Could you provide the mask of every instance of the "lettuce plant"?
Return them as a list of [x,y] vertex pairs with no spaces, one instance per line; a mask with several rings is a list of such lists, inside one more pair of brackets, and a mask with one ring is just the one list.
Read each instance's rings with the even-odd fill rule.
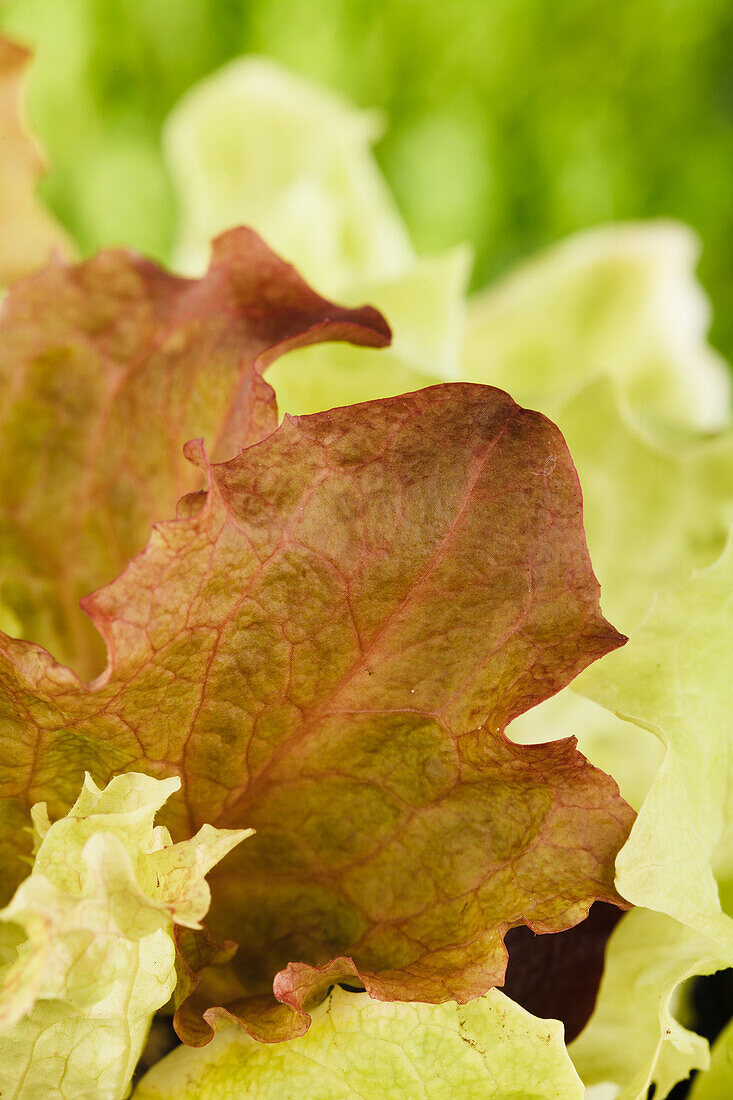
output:
[[[46,802],[58,835],[87,771],[109,792],[166,782],[165,833],[129,841],[153,859],[165,909],[166,995],[137,1009],[138,1031],[113,1072],[87,1058],[89,1095],[123,1095],[151,1016],[171,992],[170,955],[175,944],[177,981],[168,1009],[185,1046],[160,1062],[136,1089],[139,1096],[283,1095],[296,1087],[334,1098],[350,1093],[572,1097],[594,1083],[632,1100],[654,1080],[660,1096],[708,1054],[673,1018],[670,1002],[679,981],[730,961],[730,832],[725,745],[729,556],[719,558],[733,514],[726,369],[704,343],[705,306],[690,275],[691,239],[676,226],[602,231],[555,252],[464,307],[465,252],[426,261],[415,256],[370,157],[368,125],[351,111],[259,62],[232,67],[186,98],[167,129],[166,147],[182,199],[179,260],[196,278],[182,278],[121,250],[73,266],[58,259],[9,289],[0,319],[3,461],[0,675],[0,836],[9,919],[46,903],[47,861],[26,830],[34,803]],[[46,993],[17,980],[39,956],[16,941],[5,988],[9,1027],[34,1028],[35,996],[90,1033],[87,1017],[62,982]],[[82,901],[48,900],[54,920],[83,921],[110,844],[95,839],[74,875]],[[248,229],[219,235],[204,274],[208,235],[238,220],[271,226],[279,247],[346,307],[322,297]],[[211,906],[198,878],[195,911],[171,906],[194,861],[198,873],[253,827],[255,834],[211,870]],[[606,763],[641,810],[637,823],[613,780],[583,757],[567,734],[586,727],[585,752]],[[253,132],[274,134],[270,162],[245,155]],[[629,645],[601,614],[585,529],[607,614],[633,637]],[[551,413],[561,426],[516,404],[494,381]],[[170,889],[155,852],[182,855]],[[676,294],[675,337],[663,323],[670,286]],[[652,783],[658,760],[644,731],[656,733],[668,752]],[[368,297],[391,315],[396,339],[380,313],[355,303]],[[215,844],[215,858],[198,857],[194,835]],[[564,1020],[574,1069],[559,1028],[527,1013]],[[25,1096],[43,1069],[31,1051]],[[128,890],[134,845],[118,863]],[[107,797],[88,779],[83,803]],[[82,1095],[70,1077],[58,1095]],[[123,913],[113,935],[131,938]]]

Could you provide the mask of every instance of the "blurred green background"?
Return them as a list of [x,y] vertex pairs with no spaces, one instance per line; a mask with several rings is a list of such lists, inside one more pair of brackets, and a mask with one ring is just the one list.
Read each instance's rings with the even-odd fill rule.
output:
[[241,52],[263,53],[363,105],[382,108],[387,126],[376,152],[420,252],[434,252],[464,239],[471,242],[477,255],[472,285],[481,287],[516,260],[576,230],[609,220],[666,216],[682,219],[699,231],[704,247],[700,275],[714,302],[713,342],[733,359],[733,202],[733,2],[727,0],[300,0],[7,0],[0,4],[0,27],[37,49],[28,102],[31,121],[44,142],[52,167],[42,187],[46,200],[87,253],[106,244],[130,244],[161,259],[168,258],[175,219],[174,200],[160,154],[161,123],[182,93],[194,82]]

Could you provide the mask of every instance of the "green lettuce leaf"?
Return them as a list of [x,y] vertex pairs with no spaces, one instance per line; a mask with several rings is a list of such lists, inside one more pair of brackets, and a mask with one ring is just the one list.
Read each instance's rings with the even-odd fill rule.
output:
[[396,276],[413,258],[412,248],[393,199],[370,151],[382,128],[377,113],[357,111],[348,101],[292,74],[265,58],[247,58],[234,61],[198,84],[183,97],[167,121],[163,137],[165,154],[179,201],[179,238],[173,264],[185,273],[198,274],[207,266],[210,240],[231,226],[244,223],[256,226],[273,248],[296,266],[324,293],[340,294],[357,281],[379,281]]
[[674,1016],[675,1002],[681,983],[692,976],[712,972],[728,964],[717,946],[664,914],[636,907],[622,919],[608,942],[603,976],[594,1013],[587,1027],[569,1048],[574,1063],[586,1086],[614,1081],[616,1100],[646,1100],[650,1084],[656,1084],[655,1096],[664,1098],[676,1082],[684,1078],[694,1069],[708,1069],[710,1058],[707,1040],[683,1027]]
[[101,791],[87,773],[82,790],[67,816],[51,824],[43,802],[33,807],[36,853],[32,871],[0,914],[3,928],[0,976],[0,1092],[24,1100],[51,1095],[70,1100],[119,1100],[126,1095],[154,1013],[170,999],[176,981],[173,921],[197,929],[211,898],[204,877],[211,867],[250,833],[203,827],[193,839],[173,845],[166,829],[152,825],[157,811],[181,784],[178,778],[159,780],[135,772],[114,779]]
[[733,781],[733,762],[729,750],[733,687],[727,664],[733,642],[733,546],[730,541],[717,563],[693,575],[685,584],[659,595],[652,612],[636,632],[625,653],[606,660],[596,673],[589,672],[575,688],[625,719],[653,732],[667,748],[665,757],[617,864],[617,882],[622,894],[637,905],[664,912],[715,943],[733,958],[733,899],[727,890],[721,895],[716,875],[726,884],[732,878],[733,812],[729,796]]
[[21,98],[24,71],[30,59],[30,53],[18,44],[0,35],[0,186],[0,287],[30,272],[48,259],[52,250],[62,255],[72,250],[64,232],[35,196],[36,186],[43,169],[41,158],[35,144],[22,123]]
[[496,990],[466,1005],[384,1004],[337,987],[315,1011],[309,1033],[286,1044],[260,1045],[236,1027],[222,1027],[205,1051],[179,1047],[146,1075],[134,1093],[134,1100],[218,1100],[233,1096],[267,1098],[301,1095],[337,1100],[354,1095],[379,1098],[480,1096],[489,1100],[581,1100],[584,1090],[565,1051],[561,1024],[536,1019]]
[[216,240],[209,274],[196,282],[177,278],[133,254],[116,250],[72,267],[57,262],[11,288],[0,318],[0,384],[2,391],[0,462],[0,601],[13,617],[3,624],[21,636],[40,643],[87,678],[99,673],[105,658],[99,637],[78,611],[78,599],[115,576],[146,543],[151,522],[174,515],[177,498],[202,486],[199,472],[183,459],[182,447],[192,436],[206,435],[214,458],[230,458],[240,447],[271,432],[278,422],[273,393],[260,374],[270,360],[294,346],[332,338],[384,345],[390,332],[376,310],[343,310],[315,294],[249,230],[235,230]]
[[417,259],[370,148],[378,132],[376,115],[357,111],[345,101],[261,58],[242,58],[199,83],[186,94],[169,117],[164,134],[165,151],[181,209],[176,261],[180,271],[199,273],[207,260],[210,237],[234,224],[252,224],[319,289],[348,303],[369,300],[389,316],[395,339],[387,355],[327,347],[305,349],[280,360],[267,376],[277,392],[279,411],[302,414],[415,390],[436,381],[459,378],[465,290],[469,272],[469,252],[461,247],[439,257]]
[[593,382],[562,408],[556,418],[570,449],[583,488],[585,524],[590,552],[602,587],[604,612],[627,633],[633,631],[646,615],[656,594],[684,581],[694,569],[709,566],[719,557],[727,541],[728,524],[733,520],[733,432],[663,444],[637,428],[619,402],[609,378]]
[[[309,417],[287,418],[279,429],[229,462],[208,468],[207,498],[177,520],[155,526],[150,543],[116,582],[85,600],[85,608],[108,642],[109,662],[104,675],[87,686],[34,645],[2,640],[3,857],[8,877],[22,875],[22,840],[15,825],[40,796],[62,809],[79,781],[81,762],[103,781],[113,772],[131,769],[180,775],[184,787],[165,814],[175,838],[187,837],[201,824],[258,830],[243,859],[233,856],[213,879],[212,935],[240,941],[239,952],[217,984],[214,1005],[240,1000],[235,1014],[251,1027],[247,998],[271,994],[273,979],[291,1034],[337,974],[358,976],[367,990],[382,999],[439,1001],[475,997],[502,980],[506,964],[503,934],[524,923],[538,932],[560,931],[582,921],[594,899],[622,904],[613,884],[613,863],[634,819],[612,781],[586,763],[569,740],[531,747],[514,746],[501,733],[509,720],[565,685],[583,667],[624,640],[603,620],[583,534],[580,493],[572,463],[559,431],[541,415],[520,410],[501,390],[456,384]],[[203,449],[191,445],[188,456],[206,468]]]
[[[709,972],[733,964],[733,870],[731,863],[733,816],[731,801],[730,717],[733,698],[728,672],[733,604],[733,548],[730,542],[718,562],[662,595],[628,646],[628,660],[605,659],[597,674],[583,674],[577,688],[627,720],[656,734],[667,751],[628,841],[617,859],[617,884],[625,897],[653,912],[631,914],[612,937],[596,1014],[572,1051],[584,1078],[596,1076],[605,1058],[608,1078],[624,1086],[624,1100],[645,1096],[647,1083],[655,1081],[660,1098],[692,1068],[707,1065],[706,1044],[685,1032],[669,1015],[669,1002],[676,985],[692,974]],[[634,1017],[632,1041],[628,999],[630,989],[641,989],[646,1003]],[[626,1038],[613,1043],[613,1033]]]
[[728,1096],[733,1093],[733,1022],[731,1022],[716,1041],[713,1048],[710,1069],[708,1073],[697,1078],[693,1084],[690,1094],[690,1100],[717,1100],[721,1097]]
[[725,361],[705,342],[710,319],[709,304],[693,273],[700,246],[689,228],[661,222],[610,226],[580,233],[518,267],[498,283],[472,298],[468,319],[465,355],[465,377],[507,388],[522,402],[553,414],[585,384],[599,376],[611,376],[639,419],[649,424],[715,430],[730,422],[731,382]]

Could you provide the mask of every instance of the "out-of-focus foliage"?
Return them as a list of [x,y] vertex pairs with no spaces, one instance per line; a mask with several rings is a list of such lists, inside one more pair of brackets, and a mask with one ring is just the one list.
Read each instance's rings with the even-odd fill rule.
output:
[[657,432],[665,426],[715,432],[729,423],[731,388],[727,365],[707,342],[711,307],[695,276],[700,247],[693,233],[676,223],[657,222],[606,225],[574,236],[523,263],[472,299],[466,331],[465,370],[475,381],[489,381],[510,390],[517,400],[555,415],[588,381],[602,374],[614,377],[620,396],[634,411],[635,418]]
[[24,72],[30,56],[26,50],[4,37],[0,37],[0,285],[26,274],[46,261],[54,249],[63,253],[67,248],[66,237],[35,194],[37,181],[42,171],[42,161],[34,141],[23,125],[23,115],[21,103]]
[[706,242],[701,274],[714,299],[717,344],[733,353],[733,269],[726,243],[733,234],[729,184],[733,168],[732,86],[733,8],[727,0],[497,0],[350,0],[145,0],[5,0],[0,23],[38,49],[30,114],[55,164],[44,193],[85,250],[125,241],[164,259],[169,251],[175,215],[158,143],[161,122],[181,94],[197,80],[241,52],[260,52],[368,107],[384,108],[391,125],[377,152],[420,251],[437,251],[468,238],[478,250],[474,285],[482,285],[517,258],[580,228],[615,218],[675,216],[694,226]]
[[290,73],[263,58],[238,59],[191,89],[175,108],[164,129],[164,145],[180,208],[180,223],[174,253],[175,266],[187,274],[199,274],[208,261],[211,239],[243,220],[256,225],[271,247],[305,271],[321,291],[339,292],[356,281],[395,277],[415,258],[406,231],[388,187],[372,156],[371,146],[382,127],[375,112],[356,110],[348,101]]
[[234,224],[253,224],[286,259],[304,272],[320,292],[353,303],[371,301],[390,317],[393,344],[380,355],[365,355],[341,345],[300,349],[269,369],[268,380],[276,389],[280,412],[305,413],[415,390],[459,375],[465,288],[469,267],[467,249],[458,247],[439,257],[418,259],[372,152],[376,119],[370,114],[263,59],[241,58],[190,89],[170,115],[164,129],[164,147],[181,212],[173,249],[178,268],[189,274],[200,274],[207,264],[211,238]]

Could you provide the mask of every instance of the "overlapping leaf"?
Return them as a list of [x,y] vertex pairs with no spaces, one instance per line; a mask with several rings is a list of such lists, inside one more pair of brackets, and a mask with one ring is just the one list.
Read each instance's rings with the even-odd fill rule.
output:
[[395,337],[387,354],[374,355],[364,348],[340,349],[327,345],[303,349],[278,361],[268,378],[277,393],[280,412],[307,413],[356,402],[395,395],[458,376],[462,337],[463,299],[468,276],[468,251],[461,247],[435,258],[417,258],[370,147],[380,126],[374,112],[364,112],[263,58],[240,58],[191,88],[172,112],[164,132],[164,149],[182,212],[174,261],[185,274],[198,274],[204,269],[212,236],[234,224],[253,225],[320,290],[348,303],[372,301],[388,316]]
[[42,163],[34,142],[23,126],[20,102],[23,74],[30,57],[28,50],[0,35],[0,287],[28,273],[48,259],[52,250],[62,253],[69,251],[69,243],[64,233],[36,197],[35,190],[42,171]]
[[710,940],[733,958],[733,912],[730,888],[733,815],[730,799],[733,777],[730,744],[733,685],[728,671],[733,628],[733,545],[731,541],[717,563],[693,575],[686,583],[659,596],[654,608],[629,645],[627,659],[612,658],[605,662],[602,675],[587,673],[578,689],[627,719],[654,732],[668,749],[627,845],[618,858],[618,882],[625,895],[636,904],[664,912]]
[[496,990],[468,1005],[382,1004],[337,988],[315,1013],[309,1034],[284,1045],[260,1045],[235,1027],[223,1028],[203,1052],[180,1047],[145,1076],[135,1093],[135,1100],[220,1100],[232,1096],[273,1100],[296,1095],[318,1096],[322,1100],[340,1100],[347,1096],[396,1100],[420,1095],[449,1100],[457,1095],[494,1100],[580,1100],[584,1091],[563,1046],[561,1026],[555,1021],[537,1020]]
[[671,1088],[694,1069],[706,1069],[711,1061],[706,1039],[683,1027],[675,1016],[679,984],[693,976],[714,971],[722,965],[720,952],[712,943],[664,914],[638,908],[627,914],[612,935],[607,946],[604,972],[594,1013],[589,1024],[570,1048],[571,1056],[586,1085],[613,1082],[618,1090],[616,1100],[646,1100],[651,1084],[655,1085],[655,1095],[666,1097]]
[[0,328],[1,443],[0,448],[0,602],[15,615],[21,635],[42,644],[86,677],[101,669],[104,657],[96,634],[78,612],[78,598],[114,577],[145,544],[151,522],[173,516],[177,497],[201,486],[197,471],[183,459],[182,447],[192,436],[206,435],[213,457],[224,458],[275,428],[277,417],[272,392],[259,373],[273,357],[294,346],[331,338],[380,345],[388,341],[389,329],[375,310],[344,310],[317,296],[251,232],[237,229],[217,240],[209,273],[198,282],[175,278],[131,253],[110,252],[73,267],[55,263],[13,288],[4,306]]
[[[666,754],[629,839],[619,856],[617,881],[626,896],[652,912],[631,914],[627,933],[623,924],[613,936],[596,1014],[577,1045],[578,1064],[585,1076],[612,1080],[623,1086],[623,1100],[641,1100],[653,1080],[661,1097],[694,1066],[707,1065],[705,1044],[682,1029],[670,1015],[670,999],[677,984],[690,975],[729,966],[733,960],[733,891],[731,887],[730,717],[732,705],[729,666],[733,580],[733,554],[730,543],[718,562],[661,596],[628,647],[628,661],[611,657],[603,663],[603,676],[585,672],[578,688],[637,725],[652,731],[666,745]],[[639,1008],[633,1040],[628,1042],[629,988],[635,989]]]
[[[245,858],[230,857],[213,882],[212,932],[241,944],[224,983],[228,998],[267,994],[278,969],[277,989],[297,1026],[336,972],[358,974],[368,991],[384,999],[466,1000],[501,982],[507,958],[501,939],[508,927],[526,923],[541,932],[558,931],[582,920],[594,898],[617,901],[612,864],[633,819],[612,781],[586,764],[570,740],[526,748],[506,742],[501,730],[513,717],[558,689],[621,639],[602,617],[583,534],[579,486],[561,435],[543,416],[518,409],[507,395],[487,387],[456,385],[284,422],[270,437],[211,470],[205,507],[155,529],[148,547],[115,583],[85,601],[110,650],[107,673],[87,688],[35,646],[6,639],[3,648],[4,865],[20,874],[18,822],[39,797],[60,813],[86,767],[100,779],[125,768],[181,777],[184,791],[168,818],[175,836],[190,835],[200,823],[257,829]],[[204,463],[198,444],[188,455]]]

